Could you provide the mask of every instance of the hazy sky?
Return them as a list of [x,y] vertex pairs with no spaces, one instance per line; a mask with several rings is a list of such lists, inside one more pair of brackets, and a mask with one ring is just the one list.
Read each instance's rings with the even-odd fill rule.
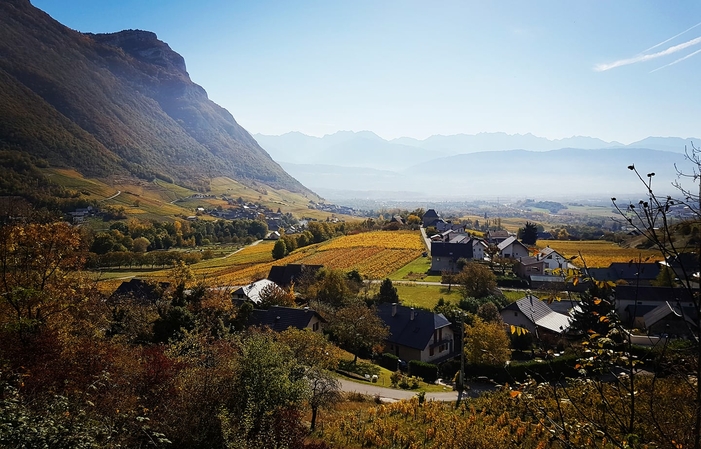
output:
[[370,130],[387,139],[403,136],[423,138],[431,135],[486,132],[531,133],[553,139],[582,134],[627,143],[649,136],[701,136],[701,81],[701,2],[691,1],[476,1],[438,2],[331,0],[314,1],[150,0],[32,0],[33,4],[71,28],[87,32],[111,32],[127,29],[151,30],[185,58],[191,79],[205,88],[211,99],[229,110],[250,133],[277,134],[293,131],[319,136],[341,130]]

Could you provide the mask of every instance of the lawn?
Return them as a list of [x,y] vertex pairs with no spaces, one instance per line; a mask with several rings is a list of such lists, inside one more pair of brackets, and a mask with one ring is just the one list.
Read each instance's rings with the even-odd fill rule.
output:
[[418,307],[432,310],[440,298],[453,303],[457,303],[462,298],[457,287],[454,285],[448,293],[448,286],[436,285],[406,284],[395,283],[399,297],[403,305]]
[[431,282],[441,282],[441,275],[430,275],[428,274],[431,264],[431,258],[427,256],[421,256],[417,258],[388,276],[392,281],[399,280],[405,280]]

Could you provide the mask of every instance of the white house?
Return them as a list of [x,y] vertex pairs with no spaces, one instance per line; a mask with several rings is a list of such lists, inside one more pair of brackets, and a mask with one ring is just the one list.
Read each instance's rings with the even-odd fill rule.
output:
[[249,300],[255,304],[260,304],[262,301],[261,293],[266,289],[276,289],[283,290],[277,284],[267,279],[261,279],[250,284],[239,288],[233,292],[233,298],[241,300]]
[[545,263],[545,268],[548,270],[560,269],[575,268],[575,266],[569,263],[567,259],[556,251],[548,246],[540,251],[537,256],[538,260],[543,260]]
[[527,247],[519,241],[518,241],[516,237],[512,236],[497,245],[499,251],[499,255],[504,258],[514,258],[529,257],[529,251]]
[[472,238],[473,254],[473,260],[484,260],[485,256],[487,252],[488,245],[484,240],[476,238]]

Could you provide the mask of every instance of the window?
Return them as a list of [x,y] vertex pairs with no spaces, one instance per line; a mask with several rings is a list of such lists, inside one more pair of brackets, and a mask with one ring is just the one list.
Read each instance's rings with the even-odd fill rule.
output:
[[315,322],[313,325],[313,331],[315,332],[319,330],[319,322]]
[[430,349],[430,354],[428,355],[433,356],[434,354],[434,349],[432,346]]

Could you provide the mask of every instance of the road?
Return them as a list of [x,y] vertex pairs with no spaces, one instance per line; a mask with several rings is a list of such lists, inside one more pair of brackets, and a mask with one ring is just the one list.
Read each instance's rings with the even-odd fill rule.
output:
[[238,249],[224,256],[224,258],[227,258],[237,253],[250,246],[254,246],[262,242],[264,240],[258,240],[251,243],[251,244]]
[[[368,383],[368,384],[356,382],[341,378],[339,380],[341,384],[341,390],[345,392],[354,392],[371,396],[377,396],[383,399],[394,400],[398,400],[409,399],[416,396],[417,392],[412,390],[406,390],[387,388]],[[457,392],[449,389],[452,387],[445,387],[448,389],[444,392],[432,392],[426,393],[426,400],[445,401],[453,401],[457,400]],[[472,382],[467,383],[469,389],[465,393],[463,397],[475,397],[484,392],[494,390],[494,385]]]

